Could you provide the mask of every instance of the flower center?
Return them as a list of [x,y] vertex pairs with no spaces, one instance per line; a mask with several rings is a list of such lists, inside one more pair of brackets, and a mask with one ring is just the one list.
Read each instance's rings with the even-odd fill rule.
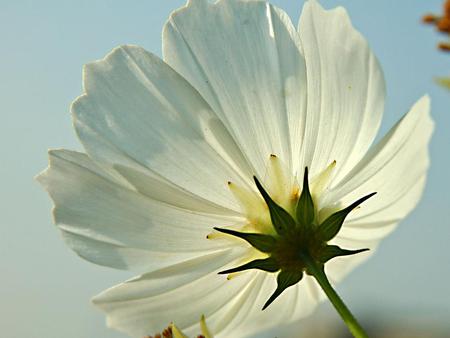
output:
[[355,208],[376,193],[372,193],[363,197],[344,209],[332,211],[324,208],[318,212],[317,198],[325,189],[329,182],[332,170],[336,165],[335,161],[314,179],[310,189],[308,173],[308,168],[305,168],[301,193],[298,183],[285,172],[279,160],[275,155],[271,155],[268,170],[269,175],[268,192],[255,176],[254,178],[260,196],[256,193],[237,186],[229,181],[229,186],[232,192],[241,204],[247,216],[248,223],[239,231],[226,228],[213,228],[219,232],[245,240],[259,252],[259,258],[232,269],[220,272],[223,274],[229,274],[252,269],[257,269],[273,273],[279,271],[277,278],[278,287],[263,307],[263,310],[269,305],[287,288],[299,282],[302,278],[304,273],[312,273],[307,269],[311,262],[323,269],[324,264],[334,257],[356,254],[369,249],[351,250],[346,250],[334,245],[328,244],[339,232],[347,215]]

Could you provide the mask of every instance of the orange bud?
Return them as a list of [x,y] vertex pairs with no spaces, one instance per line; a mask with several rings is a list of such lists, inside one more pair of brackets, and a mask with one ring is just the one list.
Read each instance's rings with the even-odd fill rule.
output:
[[450,18],[450,0],[447,0],[444,4],[444,15],[449,18]]
[[437,29],[442,32],[446,33],[450,33],[450,18],[444,17],[445,18],[441,18],[437,23]]
[[447,52],[450,52],[450,43],[440,43],[438,46],[440,50]]
[[422,17],[422,22],[425,23],[430,24],[434,24],[437,20],[438,18],[432,14],[427,14]]

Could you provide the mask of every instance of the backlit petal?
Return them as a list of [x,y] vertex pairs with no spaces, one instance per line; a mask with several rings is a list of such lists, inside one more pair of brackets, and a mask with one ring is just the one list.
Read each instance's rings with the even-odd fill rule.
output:
[[271,153],[280,157],[292,172],[292,161],[297,162],[297,158],[291,158],[293,153],[297,155],[302,132],[302,121],[306,105],[305,67],[298,35],[289,18],[284,12],[264,2],[256,1],[219,1],[213,4],[205,0],[191,0],[187,6],[173,13],[164,29],[163,40],[164,60],[180,73],[199,91],[230,131],[254,170],[254,174],[264,178],[266,160]]
[[221,122],[202,98],[185,80],[160,59],[139,47],[131,46],[123,46],[115,49],[102,60],[87,65],[84,70],[84,88],[86,93],[74,102],[72,108],[76,130],[87,152],[96,160],[110,164],[130,167],[143,173],[141,180],[146,175],[160,179],[218,205],[238,210],[233,198],[227,189],[227,181],[241,182],[251,180],[251,173],[239,150]]
[[236,257],[235,253],[229,252],[228,254],[210,255],[158,271],[136,278],[105,291],[94,299],[94,303],[108,314],[108,325],[136,337],[141,337],[161,330],[172,321],[184,332],[190,336],[198,333],[198,325],[199,313],[205,315],[208,320],[208,325],[215,337],[226,337],[219,334],[234,317],[236,310],[232,311],[231,316],[227,316],[233,308],[236,302],[245,302],[255,286],[254,272],[249,272],[229,281],[223,276],[218,275],[219,267]]
[[310,0],[305,3],[300,19],[299,30],[306,62],[307,76],[307,116],[302,151],[302,164],[310,166],[312,175],[319,173],[335,160],[337,164],[334,174],[337,180],[347,173],[363,156],[373,141],[380,124],[384,106],[385,86],[383,75],[379,65],[363,36],[353,27],[346,11],[341,7],[327,11],[322,8],[316,0]]
[[375,196],[365,202],[357,209],[350,213],[339,235],[346,238],[366,240],[382,238],[394,229],[395,225],[409,213],[417,204],[422,194],[429,165],[429,153],[428,146],[434,126],[430,116],[430,104],[429,99],[426,95],[418,101],[411,109],[389,132],[358,164],[342,181],[331,189],[326,196],[328,201],[339,201],[341,205],[347,205],[359,197],[371,192],[378,192]]
[[50,168],[38,178],[50,194],[55,204],[54,215],[55,222],[62,231],[67,243],[81,256],[96,263],[121,269],[147,269],[151,270],[200,256],[209,252],[214,252],[230,246],[230,243],[220,240],[205,240],[213,224],[234,224],[240,220],[233,216],[222,216],[195,212],[173,207],[164,203],[149,198],[120,184],[88,158],[85,154],[61,150],[50,152]]

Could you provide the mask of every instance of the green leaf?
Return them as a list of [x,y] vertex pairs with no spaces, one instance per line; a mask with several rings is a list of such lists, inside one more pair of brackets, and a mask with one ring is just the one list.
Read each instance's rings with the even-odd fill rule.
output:
[[280,235],[285,235],[291,230],[295,228],[296,222],[289,213],[280,206],[275,203],[269,195],[264,189],[256,177],[254,179],[258,189],[260,192],[269,208],[270,215],[272,223],[276,231]]
[[269,258],[263,259],[258,259],[242,265],[238,267],[223,271],[219,272],[219,274],[227,274],[246,270],[251,269],[257,269],[269,272],[275,272],[279,270],[280,269],[277,262],[274,258],[270,257]]
[[333,258],[340,256],[345,256],[357,254],[363,252],[370,250],[367,248],[356,250],[350,250],[342,249],[338,246],[334,245],[327,245],[320,253],[319,257],[318,258],[321,263],[325,263]]
[[303,272],[301,271],[282,271],[278,274],[277,279],[277,287],[275,291],[270,297],[264,305],[262,309],[263,310],[267,308],[273,301],[281,295],[283,291],[287,289],[287,288],[296,284],[301,280],[303,276]]
[[214,227],[214,229],[220,232],[228,234],[242,239],[246,241],[254,247],[260,251],[267,253],[269,253],[273,251],[276,245],[276,240],[273,236],[263,234],[255,233],[247,233],[239,232],[234,230]]
[[372,193],[363,197],[352,204],[346,208],[333,214],[326,219],[318,228],[318,234],[321,240],[328,241],[335,237],[340,230],[345,219],[349,213],[359,205],[377,193]]
[[296,214],[297,220],[301,225],[306,227],[311,226],[313,222],[315,217],[315,213],[314,204],[310,191],[309,186],[308,171],[308,167],[306,167],[304,172],[303,189],[300,197],[297,204],[296,210]]

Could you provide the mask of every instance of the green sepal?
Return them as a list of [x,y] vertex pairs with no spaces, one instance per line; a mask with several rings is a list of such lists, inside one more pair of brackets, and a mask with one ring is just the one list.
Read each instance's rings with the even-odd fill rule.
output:
[[327,262],[333,258],[341,256],[345,256],[357,254],[363,252],[370,250],[367,248],[356,250],[349,250],[343,249],[338,246],[334,245],[327,245],[320,253],[318,256],[318,260],[323,264]]
[[214,229],[220,232],[240,238],[246,241],[258,250],[262,252],[269,253],[273,251],[277,243],[275,238],[269,235],[257,233],[249,233],[239,232],[234,230],[214,227]]
[[281,270],[277,277],[277,287],[275,291],[270,297],[264,305],[262,309],[263,310],[267,308],[273,301],[281,295],[283,291],[287,289],[287,288],[296,284],[301,280],[303,276],[303,272],[301,271],[285,271]]
[[304,173],[303,186],[302,192],[298,201],[296,209],[296,214],[297,220],[301,226],[306,227],[312,225],[315,217],[315,213],[314,204],[310,191],[309,187],[308,170],[307,166]]
[[319,235],[320,240],[325,241],[325,242],[330,240],[336,236],[340,230],[345,219],[350,212],[362,203],[368,199],[376,194],[375,192],[361,198],[346,208],[339,211],[333,214],[326,219],[318,228],[317,234]]
[[269,257],[265,259],[258,259],[242,265],[238,267],[219,272],[219,274],[228,274],[242,271],[250,269],[257,269],[269,272],[275,272],[279,270],[280,268],[277,262],[274,258],[270,257]]
[[282,236],[287,234],[287,233],[295,228],[296,222],[289,213],[280,206],[273,201],[272,199],[262,186],[256,177],[254,177],[255,182],[257,187],[263,198],[268,206],[272,223],[273,226],[277,233]]

